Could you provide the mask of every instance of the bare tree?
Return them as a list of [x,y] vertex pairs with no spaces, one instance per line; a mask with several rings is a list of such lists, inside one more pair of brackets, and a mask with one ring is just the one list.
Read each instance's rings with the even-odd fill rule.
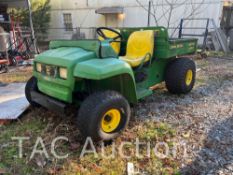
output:
[[[144,5],[139,1],[141,0],[136,0],[136,1],[140,6],[141,7],[146,11],[149,13],[149,8]],[[150,11],[150,15],[154,18],[156,26],[157,24],[158,26],[158,22],[156,17],[156,13],[154,13]],[[155,10],[155,6],[153,5],[153,9]],[[152,5],[153,3],[153,2],[152,0]]]
[[[203,12],[203,8],[201,8],[205,2],[207,0],[202,0],[202,1],[198,3],[193,0],[189,0],[187,3],[187,0],[163,0],[159,5],[159,1],[157,0],[150,0],[152,3],[152,7],[153,11],[154,12],[150,11],[150,15],[152,16],[154,20],[156,25],[161,25],[161,21],[164,20],[166,21],[166,27],[170,29],[171,25],[177,25],[177,23],[181,20],[179,19],[178,19],[174,21],[173,20],[172,18],[174,14],[174,11],[178,8],[189,3],[191,6],[191,11],[187,15],[183,16],[183,18],[187,18],[194,17],[199,14]],[[149,13],[148,5],[144,5],[139,1],[141,0],[136,0],[136,1],[139,5],[141,7],[146,11]],[[158,14],[157,11],[158,11],[158,7],[160,7],[162,12],[162,14]]]
[[169,6],[168,13],[167,24],[167,28],[171,27],[170,26],[171,20],[173,13],[174,10],[182,5],[187,1],[185,0],[179,3],[178,0],[165,0],[166,4]]

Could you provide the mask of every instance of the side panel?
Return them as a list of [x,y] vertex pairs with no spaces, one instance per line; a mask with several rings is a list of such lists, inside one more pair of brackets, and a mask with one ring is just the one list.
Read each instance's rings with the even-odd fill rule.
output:
[[134,78],[134,76],[132,68],[126,63],[125,62],[115,58],[108,58],[106,59],[95,59],[83,62],[77,64],[74,70],[74,76],[78,79],[84,79],[86,83],[85,84],[85,90],[89,89],[88,90],[89,92],[101,90],[114,90],[119,92],[125,96],[128,100],[129,102],[133,103],[137,103],[136,86]]
[[168,63],[169,63],[170,59],[168,60],[157,59],[152,62],[152,64],[147,67],[145,67],[142,69],[142,73],[143,72],[147,75],[147,79],[144,81],[137,84],[137,88],[145,88],[149,89],[151,87],[164,81],[166,68]]
[[137,98],[135,85],[134,81],[130,75],[128,74],[123,74],[100,80],[89,80],[88,86],[89,84],[89,89],[94,92],[97,91],[108,90],[112,90],[116,91],[120,93],[131,103],[137,103]]

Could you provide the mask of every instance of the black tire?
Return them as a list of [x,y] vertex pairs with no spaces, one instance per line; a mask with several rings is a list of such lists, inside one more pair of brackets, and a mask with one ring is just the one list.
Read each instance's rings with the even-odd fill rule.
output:
[[[91,95],[85,99],[80,108],[78,113],[77,120],[78,127],[82,135],[86,138],[86,137],[90,137],[95,141],[108,141],[112,140],[118,136],[125,128],[128,124],[130,117],[130,107],[128,102],[122,95],[117,92],[113,91],[105,91],[101,92],[98,92]],[[116,128],[116,129],[111,132],[104,132],[101,126],[101,122],[105,115],[107,111],[112,110],[110,109],[115,109],[119,111],[120,115],[120,121]]]
[[7,73],[9,70],[7,65],[0,65],[0,73]]
[[31,97],[31,91],[38,91],[37,83],[37,79],[35,77],[31,77],[28,81],[25,88],[25,94],[26,98],[30,104],[34,107],[39,107],[40,105],[35,102],[34,103]]
[[232,52],[233,50],[233,29],[231,29],[228,34],[229,36],[229,48]]
[[9,68],[8,65],[5,65],[4,69],[5,69],[4,73],[5,73],[9,72]]
[[[170,62],[167,67],[165,77],[166,86],[169,92],[175,94],[186,94],[190,92],[193,88],[195,83],[196,75],[196,66],[194,62],[188,58],[179,58]],[[192,71],[192,79],[189,79],[188,84],[186,80],[188,72]]]

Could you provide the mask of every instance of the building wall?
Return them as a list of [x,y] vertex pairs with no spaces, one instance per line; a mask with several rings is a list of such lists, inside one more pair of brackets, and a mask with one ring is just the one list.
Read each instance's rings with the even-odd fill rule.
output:
[[[52,19],[51,20],[50,39],[63,38],[70,39],[73,32],[68,31],[68,32],[63,29],[57,29],[60,28],[64,28],[63,17],[63,13],[71,13],[72,17],[73,27],[76,28],[80,27],[82,32],[86,33],[86,37],[89,37],[90,30],[84,28],[104,26],[123,27],[147,26],[148,11],[143,8],[148,8],[149,0],[139,0],[141,4],[139,4],[134,0],[66,0],[51,0],[52,9],[51,14]],[[175,8],[172,10],[171,17],[169,27],[173,28],[178,26],[180,19],[185,17],[206,18],[213,18],[218,26],[221,17],[223,1],[219,0],[167,0],[170,2],[176,2],[172,4]],[[171,5],[166,4],[164,0],[154,0],[152,11],[155,15],[158,21],[158,25],[167,27],[168,25],[169,12],[171,8]],[[107,6],[124,6],[124,15],[104,15],[96,14],[95,10],[102,7],[106,7]],[[191,21],[193,22],[184,23],[188,27],[205,27],[207,21]],[[157,25],[152,15],[151,16],[151,26]],[[202,33],[202,31],[192,30],[191,32]],[[190,13],[195,9],[193,17]],[[170,29],[170,34],[172,34],[174,29]],[[177,35],[177,30],[174,34]]]

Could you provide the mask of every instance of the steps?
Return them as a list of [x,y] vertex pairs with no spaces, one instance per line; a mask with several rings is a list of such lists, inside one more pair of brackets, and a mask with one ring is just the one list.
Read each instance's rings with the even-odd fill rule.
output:
[[217,28],[217,29],[214,30],[216,31],[209,32],[209,34],[207,38],[207,42],[206,47],[211,50],[220,51],[229,52],[229,49],[226,35],[225,34],[221,29]]

